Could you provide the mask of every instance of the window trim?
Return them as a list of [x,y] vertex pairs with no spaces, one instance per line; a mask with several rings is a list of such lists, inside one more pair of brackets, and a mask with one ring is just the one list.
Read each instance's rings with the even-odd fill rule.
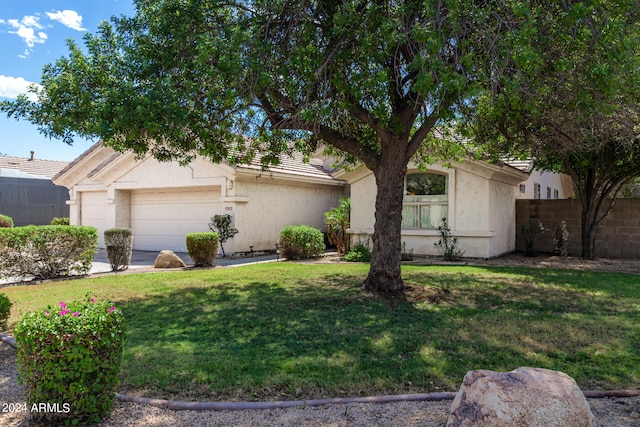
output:
[[[415,174],[422,174],[420,173],[442,175],[446,177],[445,190],[446,201],[427,201],[423,202],[417,201],[405,202],[404,197],[403,198],[403,212],[405,207],[406,206],[427,205],[446,206],[446,214],[450,226],[452,226],[450,219],[455,217],[454,206],[455,208],[454,197],[451,196],[455,194],[455,169],[447,169],[434,166],[426,170],[416,169],[409,169],[405,175],[404,184],[404,191],[406,194],[406,180],[408,175]],[[403,220],[402,229],[402,233],[429,232],[437,232],[437,227],[441,224],[430,224],[433,226],[428,228],[418,227],[406,227]]]

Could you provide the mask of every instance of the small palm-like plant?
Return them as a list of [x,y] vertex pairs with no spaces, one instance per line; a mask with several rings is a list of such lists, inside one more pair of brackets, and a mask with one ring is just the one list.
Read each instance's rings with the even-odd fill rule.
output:
[[350,198],[341,198],[337,207],[330,210],[324,213],[329,243],[336,245],[339,256],[340,255],[345,254],[347,247],[347,231],[350,226]]

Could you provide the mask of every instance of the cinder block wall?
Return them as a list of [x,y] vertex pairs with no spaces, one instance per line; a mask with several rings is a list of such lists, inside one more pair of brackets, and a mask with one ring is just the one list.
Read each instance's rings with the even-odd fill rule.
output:
[[[569,232],[569,241],[568,254],[572,256],[581,256],[581,205],[579,200],[516,200],[516,251],[524,251],[524,241],[522,233],[522,226],[531,218],[539,220],[543,225],[546,231],[542,234],[538,234],[534,248],[537,253],[553,253],[553,230],[558,222],[565,221]],[[609,258],[640,258],[640,199],[620,199],[615,202],[614,208],[603,221],[598,230],[596,245],[596,257]]]

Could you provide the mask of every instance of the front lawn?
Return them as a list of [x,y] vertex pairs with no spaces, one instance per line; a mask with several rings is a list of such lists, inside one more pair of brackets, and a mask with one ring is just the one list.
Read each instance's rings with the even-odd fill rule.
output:
[[583,390],[636,388],[640,386],[640,275],[518,268],[431,266],[405,266],[402,271],[409,287],[406,301],[385,299],[366,294],[359,287],[369,267],[361,264],[309,264],[277,263],[234,268],[146,274],[125,274],[0,289],[14,303],[10,324],[16,322],[25,311],[85,297],[88,292],[98,299],[110,299],[122,309],[127,319],[127,338],[119,391],[151,397],[186,400],[277,400],[457,390],[465,373],[472,369],[511,370],[524,365],[560,370],[574,377]]

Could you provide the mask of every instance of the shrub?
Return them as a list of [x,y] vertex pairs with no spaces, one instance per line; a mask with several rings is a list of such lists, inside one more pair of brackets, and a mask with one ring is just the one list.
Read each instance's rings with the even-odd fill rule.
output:
[[350,198],[341,198],[338,207],[332,209],[324,213],[325,221],[329,243],[336,245],[338,254],[341,255],[345,253],[348,248],[347,231],[350,225]]
[[438,229],[441,237],[440,237],[439,241],[434,244],[438,249],[441,255],[447,261],[458,261],[464,256],[464,250],[460,249],[457,244],[457,237],[452,236],[450,227],[448,225],[446,218],[442,218],[442,222]]
[[30,226],[0,229],[0,277],[12,277],[17,278],[34,277],[40,279],[52,278],[69,275],[75,272],[81,274],[87,273],[95,256],[98,239],[97,231],[94,227],[80,226],[50,226]]
[[554,234],[554,255],[566,256],[568,255],[569,235],[565,221],[560,221],[555,225]]
[[4,215],[0,214],[0,228],[12,228],[14,225],[13,219],[9,216]]
[[96,302],[92,299],[85,302],[61,303],[59,307],[51,307],[27,313],[15,328],[17,362],[20,382],[24,385],[28,405],[46,403],[58,405],[58,411],[43,413],[31,412],[35,416],[57,425],[63,422],[74,425],[80,422],[97,422],[113,407],[124,343],[125,322],[121,311],[108,302]]
[[535,256],[535,250],[534,248],[537,235],[543,233],[545,230],[542,223],[538,219],[530,218],[521,226],[522,235],[524,239],[526,256]]
[[112,271],[116,271],[125,270],[129,265],[131,261],[132,251],[133,233],[130,228],[112,228],[104,231],[104,239],[107,257],[111,265]]
[[407,247],[406,242],[403,242],[401,248],[402,246],[401,255],[401,261],[413,261],[414,259],[413,248],[407,250]]
[[218,233],[221,250],[224,258],[226,256],[223,245],[229,238],[233,238],[239,231],[235,228],[231,227],[232,220],[232,216],[228,214],[219,215],[217,214],[210,218],[211,222],[209,223],[209,227],[211,231]]
[[68,217],[55,217],[51,219],[50,225],[70,225],[70,218]]
[[325,252],[324,238],[323,234],[319,230],[307,225],[292,225],[284,228],[280,233],[280,243],[281,251],[284,257],[290,260],[297,259],[306,259],[320,256]]
[[345,255],[344,259],[349,262],[370,262],[371,258],[371,253],[368,247],[360,243],[353,246],[349,252]]
[[6,328],[7,323],[10,313],[10,309],[12,304],[6,295],[0,293],[0,329]]
[[186,235],[186,242],[188,253],[191,258],[194,262],[195,266],[210,266],[216,258],[218,252],[219,236],[216,232],[194,232]]

